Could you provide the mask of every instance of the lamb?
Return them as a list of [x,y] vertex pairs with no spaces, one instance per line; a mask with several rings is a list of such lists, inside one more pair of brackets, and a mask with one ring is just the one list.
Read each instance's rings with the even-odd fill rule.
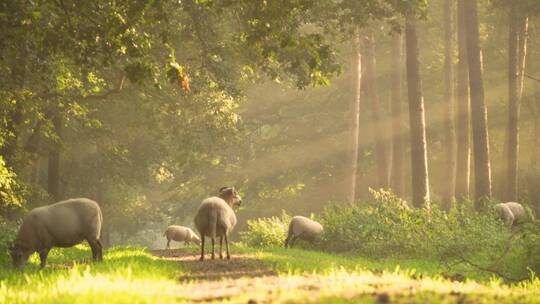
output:
[[47,257],[49,252],[52,247],[71,247],[86,240],[91,247],[93,260],[102,261],[102,245],[100,241],[101,228],[103,220],[102,213],[99,206],[95,201],[85,198],[77,198],[58,202],[54,204],[33,209],[24,216],[23,221],[13,245],[10,249],[10,252],[14,267],[22,269],[32,253],[37,252],[39,253],[41,268],[45,267]]
[[288,235],[285,241],[285,248],[289,247],[292,248],[295,241],[299,238],[308,241],[313,242],[323,231],[323,226],[319,223],[306,217],[302,216],[294,216],[291,221],[289,225]]
[[169,249],[171,240],[179,242],[183,241],[186,244],[193,242],[200,246],[201,240],[193,231],[193,230],[187,227],[172,225],[168,227],[164,233],[164,235],[167,239],[167,249]]
[[219,191],[218,196],[210,197],[202,201],[200,206],[194,219],[195,225],[201,237],[201,252],[200,261],[204,261],[204,256],[205,236],[210,237],[212,244],[212,249],[211,258],[215,260],[214,245],[216,237],[220,237],[220,242],[219,257],[223,260],[222,249],[223,238],[225,240],[227,259],[230,259],[228,240],[228,235],[235,227],[237,220],[233,207],[241,205],[242,200],[238,193],[234,187],[222,187]]
[[529,216],[524,207],[520,204],[516,202],[508,202],[504,203],[500,203],[495,205],[495,209],[498,214],[498,216],[508,227],[512,227],[519,223],[530,221]]

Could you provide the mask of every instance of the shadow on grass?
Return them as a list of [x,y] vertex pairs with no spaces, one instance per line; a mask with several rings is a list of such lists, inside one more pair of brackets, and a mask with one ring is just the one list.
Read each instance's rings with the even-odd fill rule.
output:
[[181,263],[181,267],[186,272],[178,278],[181,281],[214,281],[223,279],[252,278],[256,277],[273,276],[278,275],[274,266],[252,255],[242,254],[232,254],[231,260],[221,259],[216,255],[216,260],[211,260],[208,255],[204,261],[199,261],[199,254],[197,249],[189,248],[181,249],[159,250],[152,250],[153,254],[167,260],[175,261]]

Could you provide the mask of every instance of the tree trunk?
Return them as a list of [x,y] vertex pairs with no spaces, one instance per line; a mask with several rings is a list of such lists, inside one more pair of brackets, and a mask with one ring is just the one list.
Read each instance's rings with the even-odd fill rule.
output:
[[[531,105],[530,109],[531,109],[533,120],[533,130],[532,137],[531,141],[532,145],[531,162],[533,170],[540,170],[540,92],[537,92],[533,98],[532,102],[530,100]],[[540,205],[540,200],[536,203]]]
[[444,75],[445,89],[444,93],[445,97],[445,115],[444,119],[445,135],[444,139],[446,151],[445,159],[446,183],[445,188],[443,188],[443,208],[448,211],[454,198],[455,185],[456,183],[456,163],[455,140],[454,117],[454,83],[453,46],[452,13],[452,0],[444,0],[444,28],[445,56]]
[[47,179],[48,185],[48,192],[51,197],[54,201],[58,201],[61,199],[60,192],[60,141],[62,125],[62,119],[59,113],[53,119],[53,123],[55,132],[59,138],[59,142],[55,144],[49,153],[48,166],[48,175]]
[[506,190],[503,197],[506,201],[517,201],[517,188],[518,178],[517,174],[518,162],[518,125],[520,105],[519,106],[518,77],[518,31],[517,26],[518,22],[517,9],[515,4],[510,7],[508,19],[509,25],[508,56],[508,122],[506,135],[507,137],[505,146],[506,154],[506,169],[503,173],[503,178],[500,180],[505,180]]
[[487,198],[491,197],[491,174],[489,154],[489,145],[487,123],[487,109],[485,104],[483,83],[481,53],[479,41],[479,29],[477,13],[477,0],[465,0],[466,24],[466,37],[469,73],[469,80],[471,107],[473,143],[475,181],[475,208],[478,210],[484,210],[483,198]]
[[524,86],[524,82],[525,70],[527,51],[528,29],[528,17],[525,15],[521,15],[519,20],[518,45],[518,61],[519,59],[518,65],[519,69],[518,70],[518,86],[519,92],[518,97],[520,101],[523,94]]
[[358,164],[359,140],[358,142],[359,135],[360,123],[359,119],[360,115],[360,103],[361,81],[362,74],[361,63],[361,54],[359,48],[359,39],[357,36],[354,41],[353,50],[353,56],[351,74],[353,92],[350,107],[350,112],[351,116],[350,121],[350,138],[349,142],[350,144],[349,179],[347,195],[347,199],[350,204],[354,203],[356,195],[356,180]]
[[392,43],[392,89],[391,93],[392,131],[392,171],[391,176],[392,180],[391,185],[394,191],[398,196],[403,197],[404,195],[404,174],[403,169],[404,147],[404,131],[401,94],[402,88],[402,79],[401,75],[402,71],[402,34],[395,34]]
[[105,197],[105,187],[104,178],[105,180],[103,164],[101,160],[103,159],[101,153],[100,143],[96,142],[96,160],[95,164],[96,180],[96,188],[95,199],[100,206],[104,216],[104,220],[102,224],[102,227],[100,240],[104,247],[111,247],[110,236],[110,231],[111,233],[110,224],[107,215],[109,209]]
[[469,132],[470,118],[469,111],[470,111],[468,79],[468,71],[466,39],[465,14],[464,6],[466,0],[458,0],[457,8],[458,30],[458,55],[459,59],[458,63],[457,92],[457,113],[456,117],[457,123],[457,150],[456,173],[456,187],[455,194],[457,198],[464,199],[469,197],[470,179],[470,145]]
[[375,47],[375,39],[373,33],[372,33],[364,39],[365,55],[365,62],[367,85],[367,99],[371,101],[372,109],[372,123],[374,128],[375,142],[375,153],[377,169],[377,188],[387,188],[389,180],[388,171],[388,164],[386,142],[385,130],[383,122],[381,120],[381,110],[377,87]]
[[424,106],[419,68],[419,54],[415,20],[411,17],[407,17],[406,24],[406,56],[407,78],[409,107],[410,129],[412,181],[412,192],[413,206],[420,208],[424,206],[430,208],[430,201],[428,169]]

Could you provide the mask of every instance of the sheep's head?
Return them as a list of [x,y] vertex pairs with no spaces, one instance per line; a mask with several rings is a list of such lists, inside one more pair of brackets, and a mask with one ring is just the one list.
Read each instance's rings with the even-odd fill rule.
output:
[[237,206],[241,206],[242,200],[240,196],[234,187],[222,187],[219,191],[219,197],[226,201],[231,207]]
[[9,252],[10,254],[12,259],[12,263],[14,268],[22,269],[25,265],[28,260],[30,255],[32,254],[31,250],[27,249],[16,244],[15,244],[11,246],[10,245]]

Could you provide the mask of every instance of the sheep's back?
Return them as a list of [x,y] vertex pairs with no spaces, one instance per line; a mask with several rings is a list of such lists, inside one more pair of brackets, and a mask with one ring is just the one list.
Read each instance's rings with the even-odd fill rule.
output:
[[178,241],[183,241],[189,239],[190,235],[190,229],[186,227],[176,225],[172,225],[167,228],[166,232],[167,238],[172,239]]
[[227,233],[236,225],[236,217],[234,212],[230,206],[222,199],[218,197],[211,197],[204,200],[203,201],[200,206],[195,217],[194,222],[197,229],[201,235],[205,232],[209,231],[209,226],[215,224],[211,222],[214,218],[216,220],[215,225],[216,233],[219,237],[220,234]]
[[101,230],[102,216],[101,211],[96,202],[88,199],[72,199],[33,209],[25,215],[18,237],[18,242],[23,243],[34,248],[45,246],[51,246],[68,247],[79,243],[85,239],[99,239]]
[[323,228],[321,224],[306,217],[302,216],[296,216],[292,218],[290,227],[292,230],[293,235],[298,236],[302,235],[311,236],[317,235],[323,231]]
[[528,215],[524,207],[520,203],[514,202],[508,202],[504,205],[511,211],[515,218],[515,220],[519,220],[524,221],[528,220]]

